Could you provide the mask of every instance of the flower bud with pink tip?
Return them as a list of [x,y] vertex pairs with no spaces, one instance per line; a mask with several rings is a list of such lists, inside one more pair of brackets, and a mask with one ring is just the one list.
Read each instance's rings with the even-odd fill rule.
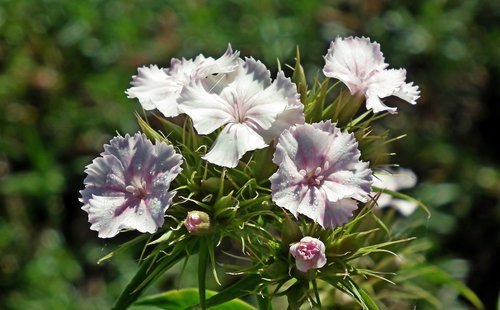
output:
[[198,235],[203,234],[210,229],[210,219],[208,214],[202,211],[189,211],[186,218],[184,221],[184,225],[190,234]]
[[320,240],[312,237],[306,236],[301,239],[300,242],[291,245],[289,251],[291,255],[295,258],[296,262],[296,266],[298,270],[303,272],[307,272],[312,269],[318,269],[322,267],[326,264],[327,260],[325,254],[325,247],[324,243]]

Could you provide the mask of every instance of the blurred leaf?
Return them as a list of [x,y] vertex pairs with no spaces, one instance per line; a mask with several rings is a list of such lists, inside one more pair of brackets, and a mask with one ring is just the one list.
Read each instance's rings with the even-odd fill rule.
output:
[[251,274],[241,279],[237,282],[219,292],[215,295],[211,297],[207,301],[207,307],[211,307],[222,304],[231,300],[235,299],[251,294],[261,282],[261,278],[259,275]]
[[[193,288],[191,289],[183,289],[146,297],[133,304],[129,309],[134,310],[160,309],[169,310],[187,309],[197,305],[197,301],[199,300],[198,289]],[[255,308],[239,299],[235,299],[219,305],[210,307],[210,309],[219,310],[254,310]],[[209,297],[214,296],[218,292],[207,290],[205,294]]]

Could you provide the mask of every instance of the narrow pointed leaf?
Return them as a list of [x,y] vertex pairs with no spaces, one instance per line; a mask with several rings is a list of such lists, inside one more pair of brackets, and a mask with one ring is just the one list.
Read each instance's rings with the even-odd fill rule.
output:
[[[198,293],[198,289],[194,288],[187,289],[175,290],[159,294],[146,297],[136,302],[129,310],[155,310],[159,309],[170,310],[187,309],[196,306],[196,302],[199,298]],[[255,310],[255,308],[239,299],[235,299],[226,303],[212,307],[213,310]],[[206,290],[206,296],[213,296],[218,293],[214,291]]]

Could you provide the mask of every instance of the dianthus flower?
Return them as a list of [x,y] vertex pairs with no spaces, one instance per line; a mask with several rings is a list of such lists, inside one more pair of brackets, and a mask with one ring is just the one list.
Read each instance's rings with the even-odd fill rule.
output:
[[357,148],[358,144],[353,134],[342,132],[329,121],[312,124],[295,125],[284,131],[279,138],[273,160],[278,166],[278,170],[271,177],[272,200],[280,207],[288,210],[295,216],[302,214],[319,223],[322,227],[331,228],[342,225],[347,222],[357,208],[357,201],[366,202],[371,189],[372,175],[367,163],[360,160],[360,152]]
[[295,258],[296,264],[297,269],[303,272],[307,272],[312,269],[318,269],[322,267],[326,264],[327,260],[325,254],[325,247],[324,243],[320,240],[312,237],[306,236],[301,239],[300,242],[292,244],[289,249],[290,254]]
[[[400,168],[396,169],[389,169],[385,171],[374,171],[373,186],[383,190],[386,189],[393,191],[398,191],[398,190],[411,188],[415,186],[417,181],[416,175],[409,169]],[[404,215],[407,216],[411,215],[417,207],[417,203],[393,197],[390,195],[382,192],[377,200],[377,205],[380,209],[389,206],[394,208]],[[372,194],[376,196],[376,193]]]
[[384,60],[379,44],[375,42],[371,43],[369,38],[349,37],[345,39],[338,37],[331,44],[329,49],[324,58],[326,63],[323,69],[324,76],[335,78],[343,82],[349,89],[352,95],[360,94],[366,97],[366,105],[367,109],[372,109],[374,113],[385,111],[395,114],[396,108],[386,106],[381,99],[390,96],[396,96],[412,104],[416,104],[416,101],[419,97],[420,92],[418,86],[414,86],[413,83],[406,83],[406,69],[385,69],[389,66]]
[[152,110],[156,108],[166,117],[171,117],[179,115],[177,100],[183,87],[194,80],[200,80],[207,89],[212,89],[220,87],[226,79],[225,75],[235,70],[241,60],[238,51],[233,52],[230,45],[224,54],[217,60],[211,57],[206,57],[201,54],[194,59],[180,59],[172,58],[170,68],[160,68],[155,65],[145,66],[138,68],[138,74],[133,76],[131,84],[133,86],[126,91],[128,98],[137,98],[145,110]]
[[154,233],[164,222],[164,214],[176,192],[168,192],[171,181],[181,172],[182,157],[175,152],[173,147],[163,142],[157,142],[153,145],[144,134],[137,133],[133,136],[118,136],[113,138],[108,145],[104,145],[104,152],[90,164],[86,168],[87,176],[84,181],[85,187],[81,192],[80,200],[83,204],[82,209],[88,213],[91,229],[97,231],[100,238],[109,238],[126,229],[135,229],[141,232]]
[[194,127],[199,134],[204,135],[209,134],[224,125],[210,151],[202,158],[216,165],[232,168],[236,166],[244,154],[249,151],[266,147],[270,141],[278,136],[283,130],[291,125],[304,122],[303,107],[295,86],[282,72],[278,73],[275,80],[271,81],[270,73],[262,63],[251,58],[247,58],[234,73],[231,81],[217,93],[207,90],[200,81],[196,80],[184,87],[178,100],[180,111],[191,117]]

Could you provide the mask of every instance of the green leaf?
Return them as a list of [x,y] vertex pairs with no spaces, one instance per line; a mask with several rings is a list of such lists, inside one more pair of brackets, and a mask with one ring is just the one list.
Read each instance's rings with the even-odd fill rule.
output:
[[261,282],[261,277],[255,274],[251,274],[243,278],[242,279],[211,297],[206,301],[208,307],[219,305],[229,301],[235,299],[248,295],[255,291]]
[[175,245],[169,254],[165,255],[158,260],[158,255],[165,252],[161,249],[157,250],[156,255],[150,255],[142,262],[140,268],[130,282],[122,292],[112,309],[125,309],[131,305],[135,301],[136,301],[142,292],[158,278],[179,261],[186,256],[186,253],[193,253],[196,239],[190,239],[190,242],[180,242]]
[[326,277],[322,279],[340,290],[349,295],[365,310],[379,310],[378,306],[370,296],[362,289],[349,277]]
[[[136,302],[130,309],[133,310],[150,310],[157,309],[172,310],[187,309],[196,306],[198,299],[199,301],[198,289],[194,288],[185,289],[170,291],[163,293],[146,297]],[[217,310],[255,310],[255,308],[240,299],[234,299],[230,301],[210,308],[212,309]],[[207,290],[206,295],[210,297],[216,295],[218,292]]]
[[162,135],[152,128],[147,121],[146,121],[136,112],[135,111],[135,116],[139,125],[146,136],[150,139],[158,141],[164,141],[165,139]]
[[426,279],[431,282],[435,283],[449,286],[470,302],[477,309],[484,309],[484,306],[481,301],[473,291],[460,281],[453,278],[445,271],[436,266],[430,265],[421,265],[423,266],[412,268],[411,271],[418,277],[422,277]]
[[141,242],[146,241],[147,237],[148,239],[150,235],[144,234],[141,235],[119,246],[115,249],[103,257],[98,260],[97,264],[100,264],[110,259],[116,255],[117,254]]
[[292,81],[296,84],[297,88],[298,93],[299,92],[300,96],[300,100],[304,103],[306,99],[307,95],[307,83],[304,70],[300,62],[300,55],[299,48],[297,45],[296,52],[296,64],[295,62],[294,72],[292,76]]

